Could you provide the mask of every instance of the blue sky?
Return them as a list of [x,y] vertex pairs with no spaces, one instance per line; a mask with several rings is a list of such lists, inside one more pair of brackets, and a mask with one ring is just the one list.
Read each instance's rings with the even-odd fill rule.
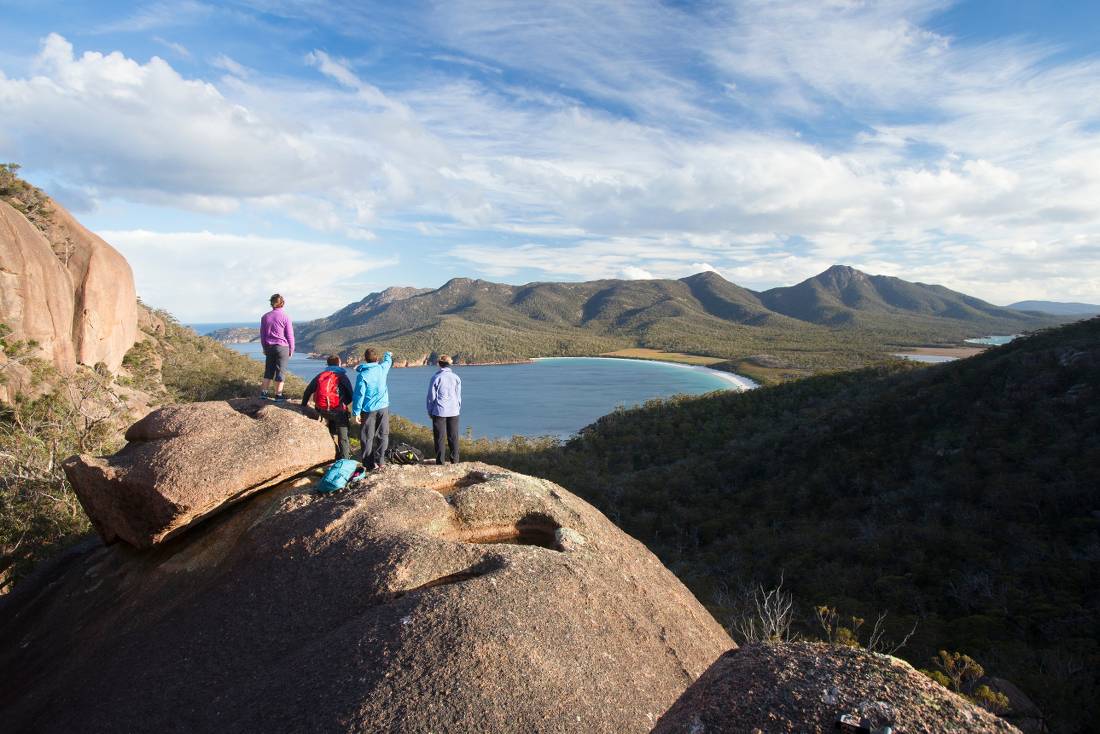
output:
[[1100,4],[929,0],[733,0],[729,2],[496,2],[386,3],[268,0],[99,3],[0,1],[0,160],[20,162],[27,178],[45,189],[129,257],[142,298],[188,321],[252,319],[273,291],[283,292],[298,318],[319,316],[389,285],[437,286],[456,275],[510,282],[682,276],[708,268],[752,289],[792,284],[835,263],[950,287],[1002,304],[1029,298],[1100,303]]

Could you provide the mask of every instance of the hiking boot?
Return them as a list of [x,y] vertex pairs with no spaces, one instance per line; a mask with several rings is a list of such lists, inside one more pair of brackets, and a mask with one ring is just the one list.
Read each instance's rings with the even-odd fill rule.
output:
[[263,389],[260,393],[260,399],[265,400],[270,399],[270,395],[268,391],[264,390]]
[[285,402],[289,400],[287,396],[281,393],[279,393],[272,399],[277,402]]

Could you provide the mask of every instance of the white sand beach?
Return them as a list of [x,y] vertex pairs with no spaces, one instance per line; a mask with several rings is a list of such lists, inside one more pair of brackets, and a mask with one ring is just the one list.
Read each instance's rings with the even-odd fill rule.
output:
[[674,367],[705,372],[713,375],[723,380],[731,385],[730,389],[742,391],[758,388],[759,384],[747,377],[733,373],[697,365],[691,365],[663,360],[647,359],[640,359],[628,357],[537,357],[532,360],[565,359],[595,359],[615,361],[622,361],[627,360],[641,362],[657,363]]

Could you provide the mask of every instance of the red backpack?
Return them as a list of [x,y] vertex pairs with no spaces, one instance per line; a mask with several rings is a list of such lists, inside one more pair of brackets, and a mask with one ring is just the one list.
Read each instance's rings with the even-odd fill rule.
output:
[[319,374],[316,391],[314,395],[315,404],[318,410],[331,411],[339,410],[341,403],[339,391],[339,376],[338,372],[325,370]]

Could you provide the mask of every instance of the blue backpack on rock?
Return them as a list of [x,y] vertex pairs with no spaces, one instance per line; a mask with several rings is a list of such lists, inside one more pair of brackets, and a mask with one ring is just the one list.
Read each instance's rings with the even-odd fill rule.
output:
[[359,463],[351,459],[341,459],[334,462],[326,471],[316,488],[317,493],[331,493],[344,489],[359,467]]

